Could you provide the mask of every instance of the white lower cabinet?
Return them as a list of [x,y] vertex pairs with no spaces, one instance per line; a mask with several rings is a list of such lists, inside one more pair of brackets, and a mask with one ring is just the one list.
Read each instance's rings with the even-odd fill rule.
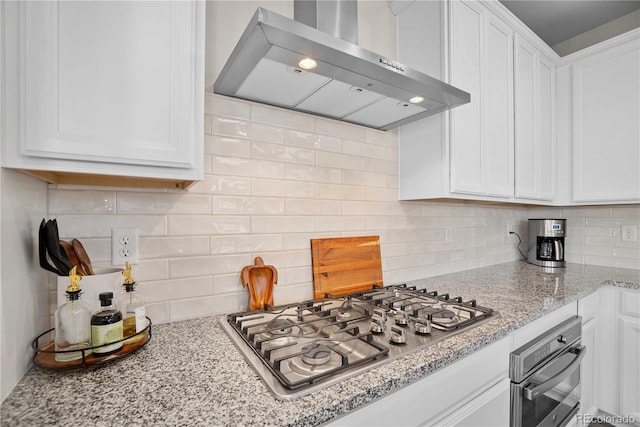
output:
[[581,388],[581,405],[580,414],[587,415],[596,415],[599,408],[599,394],[601,389],[600,378],[600,336],[601,334],[599,320],[600,309],[601,305],[599,292],[596,292],[578,301],[578,313],[582,318],[582,340],[581,344],[585,347],[587,352],[581,364],[580,376]]
[[618,348],[620,357],[619,362],[619,386],[620,398],[618,415],[626,415],[634,418],[636,423],[640,425],[640,364],[639,360],[640,352],[640,290],[619,289],[619,310],[617,316],[617,322],[619,342]]
[[613,415],[623,422],[640,425],[640,338],[640,290],[606,286],[576,302],[572,302],[519,329],[507,337],[406,387],[332,422],[329,426],[508,426],[510,406],[509,353],[532,340],[540,334],[576,314],[582,316],[582,345],[586,347],[587,353],[581,364],[581,408],[571,425],[587,425],[600,410]]
[[510,343],[509,338],[505,338],[396,392],[384,397],[329,424],[331,426],[411,426],[435,426],[466,425],[509,426],[509,391],[508,364]]
[[640,355],[640,290],[607,286],[602,288],[596,293],[584,298],[579,303],[580,311],[583,316],[583,345],[587,346],[588,351],[581,368],[582,396],[582,407],[580,413],[593,415],[599,410],[620,417],[621,421],[640,424],[640,366],[638,362]]

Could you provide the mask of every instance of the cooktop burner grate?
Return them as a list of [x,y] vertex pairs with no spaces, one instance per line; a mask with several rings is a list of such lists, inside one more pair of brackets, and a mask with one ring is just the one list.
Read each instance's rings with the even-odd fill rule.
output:
[[477,305],[475,300],[465,301],[460,297],[452,298],[448,295],[404,285],[396,285],[340,296],[326,295],[325,298],[231,314],[221,323],[224,329],[276,397],[286,399],[308,393],[319,387],[331,384],[395,358],[434,344],[497,314],[491,309]]

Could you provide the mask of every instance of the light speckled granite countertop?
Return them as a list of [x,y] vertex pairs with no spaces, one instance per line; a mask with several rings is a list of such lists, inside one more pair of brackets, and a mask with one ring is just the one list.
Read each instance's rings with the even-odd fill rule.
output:
[[296,400],[280,401],[273,397],[221,329],[217,316],[154,326],[152,340],[135,355],[100,368],[61,372],[32,368],[1,405],[1,422],[2,426],[33,425],[157,426],[278,425],[317,425],[331,420],[388,393],[398,389],[491,343],[538,318],[605,285],[640,288],[640,271],[572,264],[551,273],[523,262],[511,262],[493,266],[414,281],[409,284],[478,300],[478,304],[490,307],[499,312],[500,316],[437,344]]

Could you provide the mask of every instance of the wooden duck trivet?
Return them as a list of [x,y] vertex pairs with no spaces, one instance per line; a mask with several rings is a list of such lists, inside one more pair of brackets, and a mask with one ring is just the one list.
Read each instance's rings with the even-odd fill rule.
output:
[[263,309],[266,304],[270,306],[274,306],[273,297],[273,286],[277,283],[278,275],[276,268],[271,265],[265,266],[261,257],[256,257],[254,261],[255,264],[246,266],[241,270],[241,279],[244,288],[248,286],[249,296],[249,310]]

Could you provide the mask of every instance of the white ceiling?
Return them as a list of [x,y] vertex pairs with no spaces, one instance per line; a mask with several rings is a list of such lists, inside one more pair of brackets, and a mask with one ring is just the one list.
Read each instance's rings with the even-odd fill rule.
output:
[[640,0],[507,0],[500,0],[504,5],[549,45],[553,46],[634,11],[640,9]]

